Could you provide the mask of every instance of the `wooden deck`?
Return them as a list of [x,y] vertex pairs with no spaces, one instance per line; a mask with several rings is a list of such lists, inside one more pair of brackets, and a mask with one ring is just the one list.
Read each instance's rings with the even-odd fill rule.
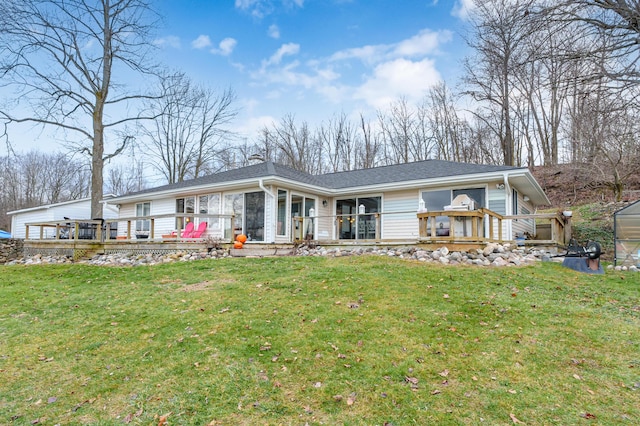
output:
[[[565,246],[570,238],[570,221],[559,214],[548,214],[505,216],[484,208],[468,211],[452,210],[417,212],[419,237],[415,239],[380,239],[381,213],[365,215],[376,224],[369,239],[309,239],[295,233],[292,243],[279,244],[263,242],[249,242],[240,250],[233,250],[232,239],[223,235],[236,235],[232,229],[221,229],[221,235],[195,239],[177,237],[181,230],[173,234],[157,235],[155,231],[155,219],[185,215],[169,215],[98,220],[71,219],[60,221],[27,224],[24,246],[25,255],[30,256],[36,254],[66,256],[76,259],[90,257],[97,254],[129,253],[136,254],[154,253],[159,254],[180,251],[206,251],[222,247],[233,255],[244,256],[291,255],[299,244],[319,245],[325,247],[379,247],[418,246],[427,250],[434,250],[444,246],[453,251],[465,251],[482,248],[491,243],[515,243],[525,246],[556,247]],[[503,235],[503,222],[509,220],[535,220],[539,235],[528,235],[526,239],[516,239]],[[135,235],[133,223],[140,220],[149,220],[150,228],[147,235]],[[126,234],[117,235],[112,223],[126,223]],[[223,219],[231,226],[235,217],[218,215],[216,219]],[[337,225],[344,215],[338,215],[332,218]],[[294,218],[294,221],[300,221],[318,219],[314,218]],[[37,237],[33,239],[33,228],[38,228]],[[449,228],[439,227],[446,222]],[[53,231],[52,235],[47,234],[46,229]]]

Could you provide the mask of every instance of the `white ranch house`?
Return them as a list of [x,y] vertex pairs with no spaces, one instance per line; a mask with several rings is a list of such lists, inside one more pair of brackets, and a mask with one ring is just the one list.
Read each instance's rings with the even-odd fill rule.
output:
[[[472,230],[482,236],[494,231],[493,226],[498,224],[502,240],[512,240],[525,233],[534,237],[538,231],[533,216],[538,206],[551,204],[528,168],[469,164],[437,160],[428,160],[418,162],[327,174],[313,175],[271,162],[264,162],[187,181],[162,186],[104,200],[119,211],[118,239],[134,240],[138,239],[153,240],[178,238],[188,222],[208,222],[202,237],[230,241],[238,234],[246,234],[249,244],[285,244],[303,240],[338,243],[379,242],[417,242],[422,238],[447,238],[454,240],[468,238]],[[476,226],[471,217],[450,215],[441,216],[431,212],[461,209],[478,211],[486,217]],[[456,200],[466,199],[465,195],[474,202],[456,206]],[[420,212],[424,219],[431,214],[431,224],[421,225]],[[486,210],[496,214],[487,219]],[[522,218],[509,217],[522,214]]]

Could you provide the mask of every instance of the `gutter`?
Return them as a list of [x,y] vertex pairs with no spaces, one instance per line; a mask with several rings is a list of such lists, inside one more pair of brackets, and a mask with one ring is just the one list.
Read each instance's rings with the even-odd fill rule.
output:
[[262,178],[258,180],[258,182],[259,188],[262,190],[267,194],[273,198],[275,198],[275,195],[269,190],[264,186],[264,182]]

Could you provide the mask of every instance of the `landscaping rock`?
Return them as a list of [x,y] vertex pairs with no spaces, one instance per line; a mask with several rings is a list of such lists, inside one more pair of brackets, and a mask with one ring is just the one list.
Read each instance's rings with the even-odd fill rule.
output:
[[[561,262],[564,258],[556,256],[557,252],[530,248],[524,248],[509,244],[490,243],[483,249],[473,249],[469,251],[451,251],[445,247],[441,247],[435,250],[429,250],[419,247],[410,246],[389,248],[390,247],[355,247],[329,248],[312,245],[300,245],[295,252],[296,256],[342,257],[356,255],[372,255],[393,257],[427,263],[437,263],[445,265],[457,265],[461,264],[478,266],[511,267],[524,265],[539,261],[547,261],[551,260]],[[188,262],[204,259],[222,259],[230,256],[229,250],[219,249],[208,251],[153,253],[138,254],[128,253],[118,253],[98,255],[91,258],[77,261],[65,256],[44,256],[39,254],[32,257],[11,260],[6,264],[18,264],[31,265],[35,264],[80,263],[105,266],[120,266],[131,267],[176,262]],[[615,266],[609,265],[608,270],[639,272],[638,267]]]

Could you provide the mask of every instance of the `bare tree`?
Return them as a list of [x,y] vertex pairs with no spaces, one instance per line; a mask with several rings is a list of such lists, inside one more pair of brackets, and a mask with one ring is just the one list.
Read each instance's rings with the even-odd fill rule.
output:
[[[516,161],[514,148],[515,140],[513,130],[513,110],[511,105],[514,87],[514,75],[522,65],[528,61],[526,46],[526,41],[535,28],[537,20],[530,19],[530,11],[534,4],[534,0],[475,0],[476,7],[472,20],[473,31],[467,38],[467,43],[476,54],[465,61],[466,74],[464,80],[469,87],[468,93],[477,101],[486,104],[492,113],[498,113],[500,118],[498,125],[491,125],[499,137],[504,165],[514,165]],[[488,114],[477,114],[481,118]]]
[[[146,0],[5,0],[0,5],[0,69],[3,86],[12,86],[17,94],[14,105],[3,105],[0,110],[0,117],[8,123],[31,122],[61,130],[77,150],[91,156],[91,217],[102,217],[103,171],[105,161],[119,154],[133,138],[119,133],[127,122],[140,119],[140,115],[129,112],[136,101],[145,96],[122,84],[132,71],[137,74],[151,72],[149,65],[150,32],[153,17]],[[108,153],[109,142],[117,141]],[[16,111],[26,111],[23,115]]]
[[323,150],[326,154],[329,170],[333,172],[346,171],[356,168],[357,162],[357,152],[359,151],[361,142],[358,137],[357,128],[350,122],[345,114],[341,113],[340,115],[335,116],[326,123],[321,124],[317,132],[323,145]]
[[139,161],[133,161],[132,164],[120,164],[114,165],[108,168],[105,189],[108,194],[122,195],[143,190],[147,185],[144,175],[144,165],[142,161],[138,160]]
[[24,154],[14,154],[4,157],[0,157],[0,228],[6,229],[8,225],[7,211],[16,210],[88,197],[89,191],[89,179],[90,173],[85,164],[63,153],[44,153],[36,151],[31,151]]
[[383,151],[382,144],[378,135],[373,132],[370,123],[365,121],[364,115],[360,114],[360,124],[359,128],[362,134],[362,138],[363,142],[357,155],[358,159],[356,168],[372,168],[378,165],[380,155]]
[[430,88],[424,100],[422,108],[426,111],[425,116],[429,124],[429,130],[434,140],[434,157],[445,160],[454,161],[469,161],[465,154],[465,148],[468,124],[461,118],[454,101],[454,95],[443,82]]
[[273,129],[264,129],[262,135],[270,139],[264,145],[272,146],[276,148],[273,158],[276,161],[298,170],[314,174],[324,171],[321,138],[316,135],[312,135],[307,122],[303,121],[300,125],[297,124],[293,115],[288,114],[277,124],[273,124]]
[[640,80],[640,71],[638,62],[640,58],[640,45],[637,40],[640,35],[640,6],[637,0],[561,0],[548,3],[544,11],[547,18],[566,23],[579,24],[578,31],[584,39],[599,39],[603,33],[609,41],[605,44],[598,43],[590,46],[589,54],[598,57],[607,56],[608,62],[600,62],[600,66],[591,68],[588,73],[583,75],[582,79],[595,79],[604,78],[609,81],[615,82],[614,87],[623,88],[629,85],[636,85]]
[[226,148],[225,140],[231,133],[225,128],[238,113],[233,106],[235,95],[231,88],[218,93],[210,89],[196,85],[183,73],[165,74],[160,80],[160,94],[148,103],[149,115],[157,117],[156,119],[145,123],[142,127],[142,132],[146,137],[147,155],[152,158],[154,167],[163,174],[168,183],[180,182],[188,178],[195,178],[205,173],[219,170],[219,165],[213,166],[218,154]]

